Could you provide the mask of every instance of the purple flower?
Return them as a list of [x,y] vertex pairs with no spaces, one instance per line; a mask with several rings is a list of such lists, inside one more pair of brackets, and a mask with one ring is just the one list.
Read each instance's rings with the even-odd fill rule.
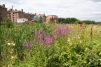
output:
[[38,39],[42,41],[43,39],[43,30],[39,30]]
[[31,48],[31,43],[29,41],[25,46],[25,48]]
[[38,32],[36,30],[34,32],[36,38],[38,36]]
[[58,35],[61,34],[62,34],[63,30],[60,26],[58,26],[57,31],[56,31]]
[[39,34],[38,37],[39,40],[42,40],[43,38],[42,34]]
[[53,42],[53,38],[49,36],[46,36],[45,39],[45,43],[48,44],[52,44]]
[[43,44],[41,45],[52,44],[53,42],[53,38],[49,36],[46,36],[46,34],[44,30],[42,29],[38,31],[35,30],[34,43],[37,44]]
[[57,35],[58,39],[60,35],[64,36],[65,34],[69,34],[70,32],[70,31],[67,25],[59,25],[57,28],[56,34],[57,32]]
[[44,40],[42,40],[42,45],[46,45]]
[[37,43],[38,38],[39,34],[37,30],[35,30],[34,33],[34,43]]
[[40,31],[40,34],[44,33],[43,32],[42,28]]

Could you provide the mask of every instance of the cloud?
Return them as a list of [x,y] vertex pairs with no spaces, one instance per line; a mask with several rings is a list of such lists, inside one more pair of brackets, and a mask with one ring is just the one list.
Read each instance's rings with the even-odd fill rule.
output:
[[101,15],[101,12],[96,12],[94,13],[90,14],[96,16],[98,15]]
[[0,4],[6,4],[6,6],[9,10],[12,6],[13,4],[14,9],[18,9],[18,10],[22,9],[26,12],[42,14],[45,13],[47,15],[57,15],[59,17],[66,17],[64,18],[69,17],[75,17],[81,20],[85,20],[88,19],[92,20],[99,21],[98,19],[100,16],[95,15],[91,15],[95,13],[100,13],[101,11],[101,1],[99,0],[77,0],[79,1],[75,0],[0,0]]
[[1,0],[0,2],[8,3],[13,4],[20,4],[24,3],[20,0]]
[[101,2],[101,0],[90,0],[96,2]]

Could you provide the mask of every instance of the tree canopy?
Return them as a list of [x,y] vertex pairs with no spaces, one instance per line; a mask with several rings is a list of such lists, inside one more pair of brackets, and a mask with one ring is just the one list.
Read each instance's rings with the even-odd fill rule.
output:
[[76,18],[59,18],[58,21],[59,23],[72,24],[77,24],[75,23],[82,24],[82,23],[89,24],[96,24],[101,23],[101,22],[96,22],[92,20],[84,20],[82,21]]

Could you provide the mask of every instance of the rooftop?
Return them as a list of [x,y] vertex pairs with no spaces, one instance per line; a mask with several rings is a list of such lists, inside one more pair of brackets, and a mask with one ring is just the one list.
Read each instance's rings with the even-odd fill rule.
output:
[[1,5],[0,6],[2,8],[6,8],[5,5],[5,4]]

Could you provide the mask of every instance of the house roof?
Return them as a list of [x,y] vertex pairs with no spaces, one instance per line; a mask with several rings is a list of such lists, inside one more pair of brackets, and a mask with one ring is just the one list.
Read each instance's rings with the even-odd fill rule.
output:
[[49,15],[46,17],[52,16],[59,17],[56,15]]

